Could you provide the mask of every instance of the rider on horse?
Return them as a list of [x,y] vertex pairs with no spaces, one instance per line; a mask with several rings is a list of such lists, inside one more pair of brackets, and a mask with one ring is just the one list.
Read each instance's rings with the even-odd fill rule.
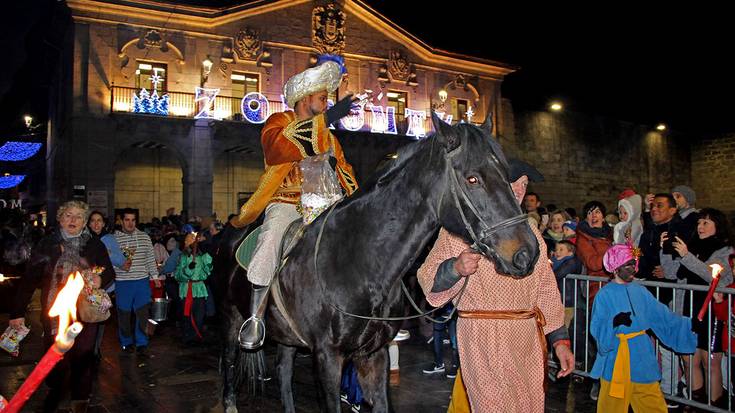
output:
[[299,164],[304,159],[331,151],[336,159],[336,175],[342,188],[350,195],[358,188],[352,167],[346,160],[339,142],[329,129],[329,125],[349,114],[353,98],[348,95],[326,111],[328,93],[334,92],[341,84],[344,66],[330,59],[291,77],[284,86],[284,95],[287,103],[294,110],[274,114],[268,118],[261,132],[261,140],[265,161],[265,171],[254,194],[242,208],[239,216],[232,219],[231,224],[239,229],[253,222],[265,209],[265,219],[257,240],[257,245],[247,269],[247,276],[252,285],[250,304],[250,316],[240,329],[239,344],[249,350],[257,349],[262,345],[265,335],[264,315],[266,307],[269,287],[278,267],[281,241],[289,224],[301,217],[298,207],[300,202],[303,178]]

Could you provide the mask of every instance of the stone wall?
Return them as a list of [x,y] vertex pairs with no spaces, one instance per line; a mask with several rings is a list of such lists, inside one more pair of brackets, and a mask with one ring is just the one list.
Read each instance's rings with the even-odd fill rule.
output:
[[[545,182],[531,184],[528,189],[539,194],[544,204],[554,203],[559,207],[574,207],[579,213],[583,204],[591,200],[600,200],[612,211],[617,205],[617,195],[625,188],[633,188],[640,193],[668,191],[675,184],[690,184],[689,145],[685,138],[675,134],[654,132],[651,127],[566,111],[561,113],[539,112],[518,112],[506,111],[502,117],[506,133],[500,136],[500,141],[509,156],[516,157],[535,165],[545,177]],[[506,108],[511,107],[506,100]]]
[[733,194],[735,190],[735,170],[732,166],[735,162],[735,134],[731,133],[697,141],[692,143],[691,164],[692,186],[697,195],[696,207],[712,207],[723,210],[731,217],[735,212],[735,198]]

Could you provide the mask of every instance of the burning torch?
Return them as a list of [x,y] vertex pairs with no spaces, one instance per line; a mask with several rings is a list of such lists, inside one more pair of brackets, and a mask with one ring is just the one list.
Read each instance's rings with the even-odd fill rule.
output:
[[82,324],[76,321],[76,304],[78,296],[85,284],[81,273],[77,272],[69,275],[67,282],[59,292],[49,312],[49,316],[53,317],[58,316],[59,320],[58,327],[58,332],[54,343],[49,349],[30,375],[21,386],[2,413],[15,413],[20,412],[23,406],[30,398],[40,384],[69,349],[73,346],[75,338],[82,332]]
[[712,268],[712,281],[705,300],[703,305],[699,312],[697,317],[700,322],[702,321],[708,308],[709,304],[713,297],[716,288],[719,282],[719,274],[724,268],[717,264],[713,264],[709,266]]

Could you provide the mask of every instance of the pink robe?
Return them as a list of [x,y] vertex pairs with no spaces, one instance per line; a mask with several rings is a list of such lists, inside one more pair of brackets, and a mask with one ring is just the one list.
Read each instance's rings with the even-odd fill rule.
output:
[[[457,332],[462,374],[473,412],[544,412],[544,370],[543,349],[539,340],[535,318],[519,320],[470,319],[458,318]],[[540,255],[532,274],[522,279],[516,279],[498,274],[491,261],[483,257],[475,274],[471,275],[466,289],[458,305],[459,310],[482,310],[489,311],[530,310],[537,306],[546,318],[545,335],[563,326],[564,311],[554,274],[547,258],[545,245],[539,232],[533,229],[539,244]],[[436,242],[426,260],[418,272],[418,279],[430,304],[438,308],[446,303],[462,286],[464,278],[448,290],[438,293],[431,292],[437,269],[446,259],[459,256],[461,252],[469,247],[463,240],[442,229]]]

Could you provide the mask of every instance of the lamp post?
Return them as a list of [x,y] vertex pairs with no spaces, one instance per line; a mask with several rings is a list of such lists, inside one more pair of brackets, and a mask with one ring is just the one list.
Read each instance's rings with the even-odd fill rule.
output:
[[204,85],[208,79],[208,77],[211,72],[211,71],[213,64],[212,60],[211,60],[208,55],[202,62],[201,88],[205,86]]

